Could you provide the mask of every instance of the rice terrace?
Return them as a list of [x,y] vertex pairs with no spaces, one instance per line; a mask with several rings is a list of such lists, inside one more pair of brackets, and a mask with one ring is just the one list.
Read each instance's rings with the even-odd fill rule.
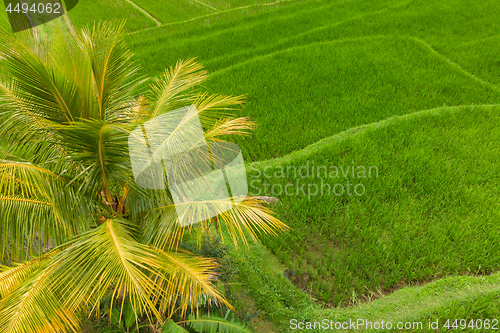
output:
[[[32,29],[13,34],[6,10],[0,25],[0,332],[447,332],[493,332],[500,329],[500,4],[498,0],[101,0],[81,0],[67,14]],[[189,226],[177,226],[182,214],[174,209],[175,189],[169,189],[168,194],[134,185],[127,145],[132,128],[143,128],[146,120],[195,104],[207,143],[229,141],[240,146],[249,194],[241,203],[228,199],[208,218],[189,217]],[[224,189],[235,197],[229,174],[224,173]],[[198,217],[213,207],[207,204],[192,214]]]

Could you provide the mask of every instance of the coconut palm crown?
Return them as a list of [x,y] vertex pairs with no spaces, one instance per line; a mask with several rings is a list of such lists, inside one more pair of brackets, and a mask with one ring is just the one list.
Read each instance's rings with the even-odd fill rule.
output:
[[199,303],[228,304],[222,294],[214,287],[216,263],[212,259],[199,257],[178,248],[186,231],[200,240],[208,231],[215,232],[237,244],[252,239],[257,240],[262,233],[273,234],[286,228],[270,211],[267,197],[247,197],[229,210],[224,209],[233,198],[216,199],[211,202],[192,202],[193,207],[203,206],[220,207],[220,213],[197,224],[179,225],[170,190],[148,190],[136,185],[131,166],[128,144],[129,135],[137,127],[154,118],[185,106],[194,105],[204,130],[206,142],[222,142],[234,135],[245,135],[256,126],[254,122],[234,114],[242,103],[242,97],[211,95],[197,89],[208,75],[195,60],[180,61],[156,79],[149,79],[142,75],[121,34],[124,27],[123,23],[96,23],[92,28],[46,32],[30,30],[15,34],[0,30],[0,260],[5,264],[0,271],[0,327],[2,332],[21,333],[79,331],[81,313],[99,312],[100,300],[109,293],[115,301],[128,297],[136,313],[147,317],[153,322],[160,322],[176,313],[195,313]]

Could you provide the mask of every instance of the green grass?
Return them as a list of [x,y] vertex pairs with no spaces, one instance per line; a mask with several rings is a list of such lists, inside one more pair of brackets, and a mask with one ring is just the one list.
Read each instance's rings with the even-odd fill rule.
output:
[[[245,12],[241,15],[248,15],[248,7],[259,7],[259,5],[268,3],[273,1],[261,0],[182,0],[168,1],[164,0],[160,1],[150,0],[123,0],[108,2],[93,0],[82,1],[71,11],[70,15],[76,26],[81,27],[95,21],[115,19],[127,19],[128,22],[126,30],[129,32],[140,31],[156,28],[160,25],[165,26],[168,31],[174,30],[178,27],[188,28],[209,22],[231,19],[235,17],[233,12],[241,8]],[[89,13],[92,13],[90,21],[89,18]],[[206,18],[206,19],[197,20],[197,18]],[[193,24],[192,20],[198,21]],[[184,21],[184,25],[180,24]]]
[[[496,26],[497,11],[497,2],[493,0],[472,3],[461,0],[449,0],[445,2],[378,0],[369,2],[357,0],[333,1],[307,1],[282,3],[280,7],[270,6],[270,10],[242,16],[236,20],[214,23],[207,27],[202,20],[190,22],[182,31],[178,31],[170,26],[166,26],[132,35],[130,43],[144,63],[145,68],[151,73],[159,73],[166,65],[170,65],[179,58],[196,56],[211,70],[217,70],[251,58],[295,46],[308,44],[316,42],[385,34],[389,35],[410,36],[421,38],[449,58],[464,64],[470,59],[470,65],[465,68],[475,73],[481,68],[485,73],[498,74],[499,69],[492,59],[498,55],[499,48],[492,37],[499,35]],[[482,65],[486,62],[491,62],[488,70]],[[492,75],[494,82],[499,82],[498,75]],[[490,55],[485,59],[481,59],[482,54]]]
[[[439,321],[441,329],[448,318],[478,319],[499,318],[500,273],[484,276],[476,276],[472,275],[448,277],[419,286],[405,287],[394,292],[369,301],[363,301],[346,308],[323,308],[310,299],[308,295],[297,290],[283,275],[283,270],[266,247],[253,245],[248,249],[233,250],[231,254],[238,264],[239,281],[243,282],[246,288],[253,296],[259,308],[263,310],[266,317],[274,322],[275,329],[268,332],[295,332],[299,330],[291,328],[290,320],[295,319],[304,322],[320,322],[324,320],[341,322],[360,319],[373,322],[391,321],[396,326],[398,322],[420,322],[425,323]],[[329,330],[315,329],[308,332],[342,332],[345,330]],[[383,332],[423,332],[424,330],[393,330]],[[359,329],[351,332],[360,332],[365,330]]]
[[467,295],[466,297],[454,298],[442,305],[435,308],[430,314],[424,316],[419,320],[425,323],[431,322],[438,323],[436,332],[445,332],[452,328],[467,332],[476,332],[481,329],[486,330],[500,329],[499,316],[500,318],[500,290],[494,289],[479,292],[473,295]]
[[256,4],[265,4],[273,2],[274,1],[264,0],[206,0],[202,2],[204,2],[218,9],[219,10],[227,10],[233,8],[243,7]]
[[151,0],[134,0],[135,3],[163,23],[168,23],[186,20],[195,17],[205,15],[217,11],[206,5],[202,5],[203,1],[198,2],[185,0],[168,1],[164,0],[163,1]]
[[208,85],[213,92],[220,91],[235,95],[247,94],[247,104],[244,114],[257,121],[259,127],[250,140],[237,141],[242,147],[246,159],[262,160],[280,156],[302,148],[319,140],[352,127],[378,121],[393,115],[398,115],[445,105],[484,104],[500,101],[500,92],[484,84],[479,84],[456,68],[443,61],[414,39],[380,36],[313,44],[274,53],[232,66],[213,74]]
[[[394,323],[408,323],[421,322],[424,329],[420,330],[379,330],[377,331],[406,332],[445,332],[450,330],[443,329],[447,319],[464,319],[469,323],[471,319],[475,321],[495,318],[499,316],[500,275],[498,273],[493,275],[484,277],[478,276],[463,276],[446,278],[426,285],[401,289],[388,296],[365,304],[361,304],[349,309],[326,309],[313,312],[312,317],[319,321],[324,318],[342,320],[349,318],[355,320],[359,318],[373,322],[390,321]],[[450,331],[467,332],[490,331],[477,329],[463,329],[458,328]],[[439,330],[428,329],[429,321],[434,322],[439,321]],[[373,333],[377,330],[367,330]],[[357,331],[366,331],[362,329]]]
[[[280,196],[281,204],[275,207],[279,217],[292,227],[292,231],[277,238],[267,239],[264,243],[299,277],[310,269],[311,277],[305,285],[320,302],[316,304],[285,279],[267,249],[254,245],[249,251],[233,254],[239,261],[240,276],[259,306],[277,326],[279,332],[291,332],[289,320],[293,318],[304,321],[363,319],[373,321],[400,322],[439,320],[442,327],[448,318],[478,319],[499,318],[499,274],[483,277],[466,276],[498,271],[499,261],[499,166],[497,161],[500,117],[500,106],[442,108],[419,112],[348,130],[281,158],[249,164],[247,168],[251,189],[255,194],[268,195],[274,193],[263,193],[263,181],[284,186],[297,180],[292,177],[282,179],[261,177],[265,169],[272,175],[282,167],[295,166],[297,171],[308,161],[316,166],[351,166],[354,159],[356,165],[379,166],[379,176],[370,178],[341,177],[335,178],[299,178],[300,185],[309,184],[363,183],[367,190],[363,196],[304,196],[300,195]],[[325,302],[350,303],[351,307],[323,308]],[[329,290],[324,291],[322,281],[329,281]],[[424,283],[437,278],[436,282]]]
[[[128,38],[129,44],[137,55],[146,71],[152,74],[158,74],[180,58],[186,58],[197,57],[206,67],[210,72],[221,69],[239,62],[246,61],[255,56],[268,54],[271,52],[283,49],[280,45],[286,40],[306,32],[308,28],[330,23],[346,21],[370,15],[374,11],[386,12],[386,6],[397,4],[398,0],[377,0],[369,3],[361,0],[349,0],[347,1],[288,1],[272,6],[257,6],[227,12],[187,23],[179,30],[176,26],[168,25],[132,34]],[[208,26],[205,21],[212,22]]]
[[243,146],[245,157],[254,161],[281,156],[348,128],[380,120],[390,116],[446,105],[466,105],[499,102],[498,90],[500,48],[495,27],[496,13],[486,8],[499,6],[493,1],[470,4],[465,1],[448,1],[444,4],[425,1],[352,1],[334,1],[296,2],[229,22],[221,22],[206,26],[198,26],[198,21],[192,22],[180,32],[169,26],[131,35],[130,44],[148,73],[157,73],[180,58],[198,57],[212,74],[207,85],[210,90],[230,94],[248,94],[248,102],[242,114],[256,120],[260,126],[250,140],[237,142]]
[[[248,94],[241,115],[250,117],[260,125],[250,138],[239,141],[249,165],[250,190],[254,193],[279,196],[282,203],[274,208],[279,218],[292,227],[292,231],[264,242],[282,262],[277,265],[268,249],[258,246],[232,255],[238,263],[239,278],[258,307],[280,332],[291,331],[288,322],[291,318],[308,321],[359,319],[425,322],[450,318],[500,318],[499,274],[484,277],[460,276],[491,273],[499,269],[499,143],[500,106],[470,106],[500,103],[500,39],[498,31],[499,1],[349,0],[289,1],[267,6],[265,0],[199,0],[208,6],[192,1],[159,2],[142,0],[133,1],[150,14],[153,19],[124,0],[109,2],[85,0],[69,14],[77,27],[90,24],[96,19],[127,18],[128,42],[148,75],[157,75],[181,58],[196,57],[211,72],[207,90],[228,94]],[[265,194],[256,170],[271,172],[287,166],[301,167],[308,162],[320,166],[377,166],[378,177],[359,178],[351,176],[297,178],[307,193],[308,185],[362,183],[367,192],[363,195],[283,195],[270,191],[271,186],[295,185],[296,178],[269,178],[269,190]],[[282,275],[284,267],[295,275],[294,282],[320,301],[316,302]],[[326,308],[346,304],[350,307]]]
[[77,27],[92,26],[94,22],[101,20],[121,20],[126,19],[127,21],[126,31],[133,31],[150,27],[156,26],[156,23],[150,19],[125,0],[102,1],[96,0],[82,0],[68,13],[73,23]]
[[[142,0],[124,0],[110,1],[87,0],[79,2],[77,6],[72,9],[69,16],[76,27],[82,27],[90,25],[100,20],[127,20],[126,32],[130,32],[137,31],[156,27],[160,24],[169,24],[186,21],[197,18],[226,11],[230,12],[240,7],[244,7],[262,4],[269,2],[262,0],[200,0],[196,1],[188,0],[164,1]],[[0,26],[6,28],[11,29],[2,4],[2,20],[0,20]],[[217,20],[219,17],[213,17]]]
[[[357,298],[380,292],[391,292],[394,288],[450,275],[472,272],[487,273],[498,270],[500,261],[499,205],[500,169],[498,163],[500,131],[500,107],[465,107],[461,108],[445,108],[397,118],[358,130],[349,131],[336,141],[332,138],[304,152],[280,159],[251,165],[249,169],[250,194],[279,197],[283,203],[275,208],[279,218],[294,230],[279,237],[267,239],[265,243],[288,268],[296,273],[296,282],[328,305],[335,306],[352,303]],[[332,166],[346,168],[356,166],[354,177],[349,168],[347,175],[332,173]],[[368,172],[372,166],[377,167],[378,173],[373,168],[371,176]],[[366,174],[360,173],[360,165],[366,169]],[[286,184],[290,196],[284,193]],[[309,176],[305,171],[309,162]],[[339,196],[343,186],[345,193]]]
[[[151,27],[156,26],[155,22],[150,20],[142,13],[135,8],[131,4],[124,0],[103,1],[97,0],[82,0],[69,12],[72,23],[79,28],[87,26],[91,26],[96,22],[103,20],[127,20],[126,31],[134,31]],[[0,26],[9,30],[10,30],[10,26],[8,22],[7,16],[3,2],[0,5]]]

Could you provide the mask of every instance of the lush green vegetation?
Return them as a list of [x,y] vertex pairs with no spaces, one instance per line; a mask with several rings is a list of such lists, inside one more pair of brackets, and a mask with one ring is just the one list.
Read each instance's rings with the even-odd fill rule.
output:
[[[100,20],[127,20],[125,31],[132,32],[146,30],[163,25],[170,26],[169,31],[178,27],[193,27],[193,20],[195,26],[212,22],[245,16],[252,12],[266,10],[261,5],[270,2],[265,0],[213,0],[195,1],[179,0],[175,1],[131,0],[102,1],[96,0],[85,0],[78,3],[71,11],[71,21],[78,28],[91,25]],[[4,4],[0,4],[1,14],[0,27],[9,28],[9,24],[4,13]],[[204,21],[197,18],[204,18]]]
[[[120,19],[127,20],[126,31],[133,31],[149,27],[156,26],[154,21],[148,20],[146,16],[125,0],[104,1],[94,0],[85,0],[80,2],[71,11],[71,20],[76,27],[90,26],[95,22],[101,20]],[[3,1],[0,5],[1,15],[0,22],[0,26],[9,29],[9,25]]]
[[[278,217],[293,229],[282,237],[265,239],[265,245],[231,252],[237,282],[226,288],[226,295],[244,294],[243,298],[232,297],[239,320],[250,321],[257,332],[288,331],[290,318],[313,321],[327,318],[333,320],[359,319],[425,322],[450,318],[500,318],[499,276],[473,277],[499,271],[499,245],[500,130],[500,40],[498,33],[498,1],[352,0],[286,1],[263,6],[264,0],[213,0],[162,2],[147,0],[109,2],[82,1],[69,15],[78,27],[97,19],[127,18],[127,41],[147,74],[157,76],[180,59],[196,57],[211,73],[205,87],[212,92],[248,96],[240,116],[248,116],[260,125],[249,139],[236,138],[248,162],[248,177],[252,194],[279,196],[281,203],[274,208]],[[275,175],[282,168],[297,171],[305,165],[327,167],[328,175],[309,177]],[[341,189],[339,182],[347,192],[347,183],[363,185],[364,195],[307,195],[308,191]],[[329,177],[332,165],[345,168],[363,166],[373,175],[338,171],[338,177]],[[246,303],[256,306],[247,312],[261,314],[244,317]],[[283,193],[289,184],[293,196]],[[272,325],[254,318],[270,320]]]
[[[497,296],[500,290],[500,273],[487,276],[476,276],[472,274],[465,276],[446,277],[430,283],[399,289],[388,295],[382,296],[377,294],[370,296],[371,302],[359,298],[352,306],[337,308],[323,308],[319,306],[305,294],[298,291],[290,281],[283,276],[283,267],[275,261],[275,257],[264,246],[252,246],[247,251],[232,251],[231,255],[237,263],[239,278],[254,297],[259,308],[265,312],[267,318],[271,318],[276,326],[269,330],[261,329],[256,332],[297,332],[290,328],[290,319],[306,322],[320,322],[324,319],[341,322],[360,319],[373,322],[390,321],[394,323],[418,322],[427,323],[431,321],[439,320],[441,329],[448,318],[476,319],[481,318],[497,318],[500,314],[498,310],[500,302]],[[315,329],[310,332],[325,332],[325,330]],[[415,332],[413,329],[405,332]],[[393,330],[399,332],[406,330]],[[358,332],[363,330],[353,330]]]
[[255,119],[260,125],[251,141],[241,142],[247,158],[260,160],[283,155],[350,127],[381,120],[389,116],[446,105],[495,103],[498,99],[498,88],[494,86],[498,81],[500,70],[495,58],[500,53],[495,38],[488,38],[496,34],[493,22],[497,19],[494,12],[486,9],[486,3],[469,5],[465,2],[455,1],[453,6],[444,6],[440,3],[424,1],[401,2],[389,1],[364,2],[360,1],[292,3],[281,9],[257,14],[241,20],[239,24],[220,23],[209,27],[195,27],[174,33],[168,27],[131,35],[131,45],[148,71],[154,73],[176,58],[196,56],[212,72],[209,88],[234,94],[248,93],[247,104],[242,113]]
[[343,305],[371,292],[389,292],[408,283],[422,282],[448,275],[472,272],[487,273],[498,270],[499,264],[499,218],[498,201],[500,167],[497,162],[500,149],[494,143],[499,140],[500,107],[465,107],[456,109],[446,108],[423,112],[374,125],[374,130],[349,131],[342,140],[320,143],[309,152],[289,158],[252,165],[249,172],[250,191],[254,194],[278,196],[283,203],[275,208],[279,217],[294,230],[282,237],[271,239],[266,243],[294,274],[295,282],[329,305]]
[[[185,141],[203,134],[201,128],[184,121],[163,123],[159,135],[151,121],[178,108],[212,133],[203,139],[220,142],[226,135],[243,135],[254,126],[250,119],[232,117],[233,108],[241,104],[240,98],[206,93],[195,88],[206,79],[206,72],[193,60],[179,62],[151,84],[147,100],[134,96],[135,88],[144,80],[121,35],[124,24],[96,23],[92,29],[73,30],[57,24],[50,29],[27,30],[17,35],[0,29],[0,135],[2,142],[0,157],[0,258],[2,265],[0,275],[0,328],[2,332],[19,333],[77,331],[82,327],[82,316],[104,318],[122,331],[186,331],[177,324],[183,324],[197,332],[248,332],[247,328],[227,317],[203,316],[192,318],[203,305],[230,305],[215,284],[217,265],[213,259],[178,250],[185,233],[192,233],[199,244],[212,230],[228,236],[233,243],[246,242],[246,236],[256,237],[256,233],[274,234],[287,228],[266,208],[269,198],[244,196],[234,211],[232,201],[225,196],[199,201],[183,197],[181,203],[187,211],[218,212],[211,215],[186,214],[182,224],[174,206],[174,190],[162,187],[168,181],[162,178],[152,187],[137,180],[137,168],[142,172],[166,151],[190,151],[169,165],[171,177],[186,176],[190,169],[197,171],[191,146],[185,146]],[[146,156],[135,153],[141,166],[132,169],[134,149],[128,140],[138,137],[140,126],[148,126],[148,149],[150,153]],[[208,151],[204,154],[196,149],[197,160],[211,161]],[[189,185],[199,190],[207,184],[198,182]],[[171,133],[182,133],[183,137],[172,138]],[[164,133],[164,126],[170,126],[170,132]]]
[[78,5],[73,8],[70,13],[71,20],[76,27],[80,27],[89,26],[100,20],[121,19],[127,19],[126,31],[131,31],[156,26],[156,22],[150,19],[143,13],[139,11],[129,2],[125,0],[109,1],[104,2],[97,0],[86,0],[84,1],[79,1]]
[[378,36],[313,44],[289,49],[253,59],[219,71],[211,76],[210,87],[216,91],[223,91],[235,94],[248,93],[248,104],[245,115],[257,120],[259,128],[251,140],[238,140],[249,160],[260,160],[281,156],[304,147],[330,135],[357,126],[378,121],[394,115],[404,114],[443,105],[455,105],[493,103],[500,100],[500,90],[479,84],[472,78],[445,62],[426,48],[420,40],[401,37]]
[[[131,43],[149,71],[156,72],[156,67],[171,56],[197,56],[208,68],[216,71],[211,77],[209,88],[236,94],[247,93],[248,97],[243,113],[257,120],[260,126],[250,141],[239,142],[250,160],[262,160],[281,156],[352,127],[376,122],[389,117],[445,105],[498,104],[499,49],[493,23],[497,16],[486,8],[497,5],[492,2],[473,4],[462,1],[449,1],[445,4],[421,1],[393,2],[323,2],[291,4],[284,8],[251,16],[234,26],[224,23],[175,33],[161,28],[141,39],[134,33]],[[445,116],[425,118],[428,123],[413,119],[377,135],[377,140],[360,136],[355,140],[305,157],[261,162],[259,168],[294,165],[298,167],[314,160],[317,165],[377,165],[380,170],[379,178],[362,180],[369,193],[361,197],[281,196],[283,204],[278,210],[278,216],[295,229],[288,236],[266,242],[294,274],[293,281],[331,305],[354,301],[361,296],[447,275],[474,272],[486,273],[498,269],[498,257],[489,255],[497,250],[490,235],[498,232],[495,222],[498,218],[494,194],[498,189],[498,166],[495,162],[499,150],[491,148],[498,135],[498,117],[493,110],[491,119],[476,108],[472,116],[450,120]],[[274,183],[284,187],[291,179],[270,179],[269,189]],[[472,235],[482,240],[481,245],[465,247]],[[493,133],[489,138],[480,131],[491,125]],[[304,180],[305,184],[319,184],[322,178]],[[333,187],[336,180],[322,179]]]
[[139,0],[136,0],[135,3],[163,23],[169,23],[177,21],[181,21],[215,12],[216,8],[210,8],[209,4],[204,6],[202,2],[194,2],[182,0],[172,1]]
[[456,62],[473,74],[480,73],[482,77],[496,83],[500,82],[498,76],[497,46],[498,34],[496,27],[496,12],[491,8],[496,8],[497,2],[490,0],[475,3],[459,0],[449,0],[445,2],[378,0],[369,2],[358,0],[347,0],[343,1],[315,1],[285,2],[278,8],[269,6],[267,11],[261,11],[229,22],[216,22],[207,27],[203,19],[192,22],[181,31],[170,25],[131,35],[130,44],[143,63],[148,72],[157,73],[161,72],[164,65],[176,61],[178,57],[197,57],[211,71],[221,69],[263,55],[295,46],[325,41],[341,40],[351,38],[383,35],[396,36],[411,36],[423,39],[444,56]]

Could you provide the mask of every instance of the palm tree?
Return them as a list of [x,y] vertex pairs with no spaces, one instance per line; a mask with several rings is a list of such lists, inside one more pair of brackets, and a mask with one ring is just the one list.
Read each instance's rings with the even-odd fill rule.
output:
[[[0,32],[0,171],[0,260],[7,264],[0,272],[0,327],[2,332],[45,332],[78,331],[80,314],[99,311],[100,301],[107,294],[122,312],[125,297],[136,315],[147,317],[151,323],[162,322],[173,315],[194,313],[201,302],[217,305],[228,303],[214,285],[216,264],[212,259],[199,257],[178,248],[185,232],[191,233],[199,241],[208,232],[216,232],[236,243],[258,238],[262,233],[273,234],[286,228],[267,207],[270,199],[265,197],[246,197],[243,201],[227,198],[191,203],[194,209],[214,209],[219,213],[196,224],[180,225],[169,187],[162,190],[146,189],[137,185],[132,171],[128,144],[129,136],[134,130],[152,119],[186,106],[194,105],[208,142],[222,142],[234,135],[244,135],[256,126],[250,119],[235,116],[235,111],[242,102],[242,97],[211,95],[195,89],[208,77],[201,65],[193,60],[181,61],[150,82],[140,71],[121,35],[124,24],[99,23],[87,29],[46,34],[29,30],[15,35],[5,30]],[[188,127],[181,129],[187,133],[193,129]],[[233,209],[226,209],[233,202]]]

